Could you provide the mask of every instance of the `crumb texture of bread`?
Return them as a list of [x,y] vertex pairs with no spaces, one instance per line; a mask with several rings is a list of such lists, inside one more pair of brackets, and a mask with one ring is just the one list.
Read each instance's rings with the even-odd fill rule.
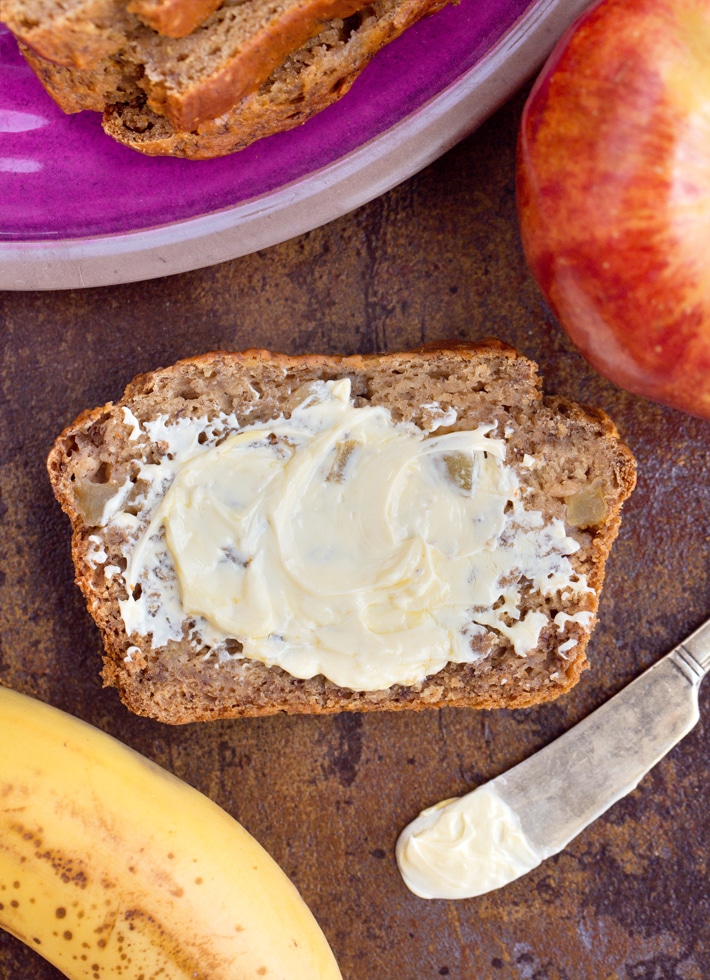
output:
[[[621,507],[635,484],[635,462],[605,413],[543,394],[534,363],[496,340],[472,344],[434,345],[403,353],[348,356],[286,356],[267,351],[212,352],[136,378],[119,401],[82,413],[56,440],[47,461],[54,494],[71,521],[75,576],[105,642],[103,682],[116,688],[129,710],[171,724],[264,714],[417,709],[447,706],[520,707],[554,699],[572,688],[587,665],[585,650],[596,618],[606,559],[619,528]],[[235,430],[291,416],[312,384],[348,379],[354,407],[384,406],[394,424],[409,423],[426,433],[470,431],[484,425],[505,442],[505,459],[519,481],[525,508],[564,528],[576,548],[570,559],[575,579],[585,581],[586,589],[540,592],[519,581],[520,617],[530,612],[545,617],[536,645],[521,656],[506,633],[493,627],[471,639],[475,654],[469,662],[451,663],[415,684],[361,691],[338,686],[321,674],[303,679],[244,655],[239,637],[228,637],[219,658],[203,644],[186,614],[182,635],[155,647],[151,635],[128,635],[121,612],[132,529],[147,526],[145,472],[161,463],[171,449],[166,441],[146,435],[158,419],[166,426],[197,420],[239,419]]]

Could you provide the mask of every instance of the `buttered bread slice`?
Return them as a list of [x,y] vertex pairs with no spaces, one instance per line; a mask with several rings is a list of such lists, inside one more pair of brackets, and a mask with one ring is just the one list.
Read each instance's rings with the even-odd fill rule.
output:
[[634,486],[635,463],[606,414],[541,394],[534,363],[496,341],[394,354],[342,357],[289,357],[264,351],[209,353],[135,379],[118,402],[84,413],[58,437],[47,462],[54,492],[71,520],[77,580],[105,640],[104,677],[132,711],[172,723],[271,713],[465,706],[521,706],[555,698],[573,686],[586,664],[585,649],[595,621],[607,555],[619,527],[621,504]]

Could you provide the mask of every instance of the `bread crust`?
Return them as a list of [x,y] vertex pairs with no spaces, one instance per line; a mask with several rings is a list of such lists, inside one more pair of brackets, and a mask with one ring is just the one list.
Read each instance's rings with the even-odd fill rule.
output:
[[127,9],[154,30],[164,36],[176,39],[186,36],[207,19],[220,5],[223,0],[132,0],[127,5]]
[[[131,455],[123,407],[144,421],[163,411],[202,415],[235,409],[245,421],[274,419],[297,389],[315,379],[350,378],[356,398],[389,407],[395,420],[422,421],[423,401],[437,391],[442,403],[456,407],[460,419],[453,428],[467,428],[491,420],[515,433],[508,438],[511,460],[525,477],[533,509],[545,506],[546,513],[565,516],[565,501],[592,481],[604,498],[605,516],[596,526],[571,529],[582,545],[574,557],[594,592],[579,601],[595,618],[609,550],[619,528],[621,507],[635,483],[635,463],[607,414],[560,398],[543,398],[534,364],[497,340],[478,343],[428,346],[404,353],[339,357],[312,354],[294,357],[268,351],[212,352],[133,379],[120,400],[83,413],[57,438],[47,461],[53,491],[72,524],[72,552],[77,581],[105,641],[103,683],[115,687],[129,710],[172,724],[278,713],[328,713],[340,711],[415,710],[447,706],[484,707],[522,707],[555,698],[572,688],[587,665],[585,650],[590,633],[574,623],[567,634],[578,641],[573,653],[561,651],[557,628],[544,628],[538,648],[526,657],[517,656],[501,637],[490,639],[488,655],[472,664],[452,664],[418,684],[365,693],[343,689],[320,676],[303,681],[254,660],[236,659],[217,664],[184,642],[172,642],[154,651],[148,638],[127,637],[118,608],[119,590],[90,559],[90,537],[98,535],[103,549],[112,550],[111,537],[92,524],[78,504],[77,486],[101,473],[124,474]],[[534,471],[518,465],[527,451],[545,463]],[[256,401],[248,390],[262,392]]]

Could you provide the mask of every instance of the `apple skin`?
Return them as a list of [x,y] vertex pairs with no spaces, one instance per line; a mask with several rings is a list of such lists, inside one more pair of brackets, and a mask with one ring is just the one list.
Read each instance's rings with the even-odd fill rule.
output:
[[631,392],[700,417],[710,418],[710,0],[603,0],[580,17],[556,47],[531,90],[521,119],[516,170],[518,212],[523,247],[529,267],[548,303],[573,343],[599,373]]

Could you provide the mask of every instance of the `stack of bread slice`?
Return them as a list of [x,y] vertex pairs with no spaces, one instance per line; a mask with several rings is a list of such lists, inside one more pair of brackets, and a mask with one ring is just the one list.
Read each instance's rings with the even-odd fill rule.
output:
[[86,109],[102,112],[105,131],[118,141],[150,155],[170,155],[201,159],[232,153],[265,136],[296,126],[344,95],[375,53],[422,17],[446,5],[444,0],[301,0],[0,0],[0,18],[14,34],[26,59],[56,103],[68,114]]

